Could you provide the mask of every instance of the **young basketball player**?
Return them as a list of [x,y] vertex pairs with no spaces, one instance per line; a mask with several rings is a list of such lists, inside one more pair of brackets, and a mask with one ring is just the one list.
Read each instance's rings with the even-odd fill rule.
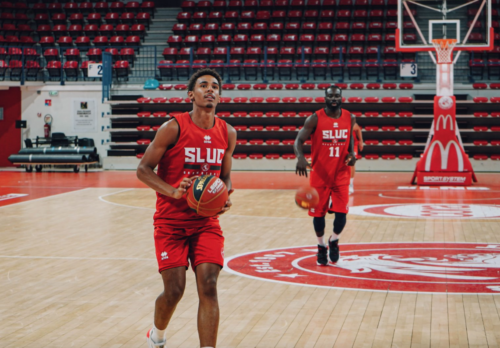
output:
[[[354,151],[356,158],[358,155],[358,150],[359,152],[363,151],[363,138],[361,128],[357,123],[355,123],[353,129],[354,147]],[[349,194],[353,194],[354,193],[354,189],[353,185],[355,173],[355,166],[354,164],[351,168],[351,176],[349,188]]]
[[[338,261],[339,257],[338,239],[346,223],[346,216],[348,212],[349,184],[351,172],[349,166],[354,166],[356,159],[354,152],[353,127],[356,121],[354,116],[348,111],[341,108],[342,100],[342,89],[332,84],[325,92],[325,99],[326,107],[317,111],[305,120],[304,126],[299,132],[294,144],[294,150],[297,157],[296,174],[307,176],[307,168],[309,164],[304,155],[303,144],[310,136],[312,141],[311,154],[312,160],[310,178],[310,184],[318,191],[320,199],[318,205],[314,208],[310,208],[309,215],[313,217],[313,224],[318,240],[317,265],[327,265],[329,260],[334,263]],[[331,210],[336,214],[333,225],[333,232],[328,241],[329,251],[324,239],[325,227],[325,216],[329,207],[330,197],[332,202]]]
[[[137,169],[137,175],[140,180],[157,192],[156,212],[154,216],[154,236],[157,259],[165,290],[156,299],[153,328],[147,333],[147,341],[150,348],[166,346],[165,330],[184,291],[186,282],[186,271],[190,262],[195,274],[199,298],[198,321],[198,329],[201,347],[215,347],[217,337],[219,318],[219,310],[217,294],[217,281],[220,270],[223,266],[224,239],[217,217],[203,217],[198,215],[189,208],[184,194],[197,176],[208,174],[218,176],[223,180],[230,192],[232,187],[230,176],[233,152],[236,144],[236,132],[233,127],[215,116],[215,110],[220,98],[221,88],[221,77],[212,69],[202,69],[191,76],[188,85],[188,95],[193,103],[193,111],[174,116],[159,129],[154,140],[149,146]],[[229,199],[221,214],[230,209],[231,203]],[[158,166],[157,175],[153,170]]]

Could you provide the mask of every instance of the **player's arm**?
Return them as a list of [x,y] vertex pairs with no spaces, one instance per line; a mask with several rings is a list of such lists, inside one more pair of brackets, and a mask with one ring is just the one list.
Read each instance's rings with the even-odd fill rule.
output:
[[362,130],[360,126],[356,123],[354,126],[354,131],[356,134],[357,138],[359,141],[359,151],[363,151],[364,145],[363,146],[363,141]]
[[148,147],[137,169],[137,178],[156,191],[166,196],[178,199],[181,198],[191,184],[193,178],[184,178],[179,185],[180,186],[176,188],[162,180],[154,171],[167,149],[175,144],[178,138],[179,128],[177,121],[172,119],[161,126],[153,140]]
[[318,119],[317,115],[314,113],[306,119],[305,123],[303,128],[299,131],[294,143],[294,151],[297,158],[296,170],[296,174],[307,177],[307,167],[309,164],[306,159],[303,150],[303,144],[310,136],[315,130],[317,125]]
[[349,152],[347,156],[346,157],[345,164],[349,166],[353,166],[356,162],[356,157],[354,151],[354,141],[353,130],[354,126],[356,123],[356,118],[352,113],[351,115],[351,124],[350,137]]
[[[227,188],[229,193],[232,193],[233,189],[232,188],[232,184],[230,176],[231,172],[232,164],[232,157],[236,144],[237,137],[237,133],[235,129],[231,125],[227,124],[228,132],[228,147],[223,158],[221,168],[220,178],[225,184]],[[228,198],[226,204],[221,213],[221,214],[229,210],[232,205],[230,198]]]

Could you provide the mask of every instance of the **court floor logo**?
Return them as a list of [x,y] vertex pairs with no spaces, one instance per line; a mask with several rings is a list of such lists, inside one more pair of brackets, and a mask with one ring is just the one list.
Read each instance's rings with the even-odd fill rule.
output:
[[316,287],[336,288],[356,290],[406,292],[449,293],[500,293],[500,244],[448,243],[359,243],[355,244],[341,244],[341,256],[338,263],[320,267],[316,263],[317,246],[293,247],[259,251],[228,257],[225,262],[225,270],[231,273],[246,277],[268,281]]
[[356,215],[405,218],[456,218],[460,219],[489,218],[500,218],[500,205],[468,204],[384,204],[382,205],[370,205],[349,207],[349,213]]

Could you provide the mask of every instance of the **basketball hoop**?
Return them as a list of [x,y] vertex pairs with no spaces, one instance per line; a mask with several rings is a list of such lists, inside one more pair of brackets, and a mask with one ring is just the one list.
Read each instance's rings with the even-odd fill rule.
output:
[[432,42],[437,52],[438,64],[445,63],[452,63],[452,53],[457,41],[456,39],[433,39]]

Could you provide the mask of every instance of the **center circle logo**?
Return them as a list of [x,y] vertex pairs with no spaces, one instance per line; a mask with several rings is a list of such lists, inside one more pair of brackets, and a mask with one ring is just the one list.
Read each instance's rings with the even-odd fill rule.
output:
[[341,244],[341,257],[337,263],[319,267],[316,262],[317,246],[292,247],[252,252],[233,256],[226,259],[225,270],[231,273],[260,280],[315,287],[376,291],[446,293],[500,293],[500,244],[450,243],[359,243],[355,244]]
[[445,110],[450,109],[453,105],[453,99],[447,96],[444,96],[440,98],[438,102],[440,107]]
[[358,206],[350,207],[349,212],[350,214],[366,216],[390,217],[403,218],[433,218],[474,219],[479,218],[483,219],[488,218],[500,218],[500,206],[496,205],[474,204],[392,204],[372,205]]

